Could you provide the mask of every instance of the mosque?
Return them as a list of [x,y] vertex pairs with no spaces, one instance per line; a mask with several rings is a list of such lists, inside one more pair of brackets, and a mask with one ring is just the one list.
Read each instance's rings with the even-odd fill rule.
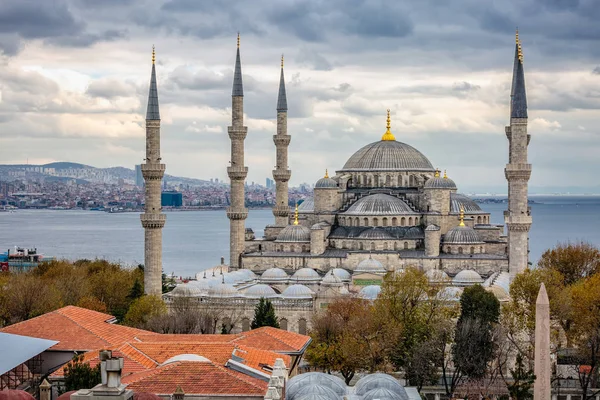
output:
[[[338,297],[356,295],[369,299],[376,299],[384,275],[411,266],[422,269],[433,284],[443,284],[450,298],[457,299],[464,287],[481,282],[501,300],[508,299],[508,287],[513,277],[528,266],[528,236],[531,220],[527,199],[527,187],[532,167],[527,162],[527,149],[530,139],[527,129],[527,106],[521,43],[517,32],[510,103],[510,123],[505,129],[509,145],[509,161],[504,168],[508,184],[508,210],[504,212],[506,226],[492,224],[488,213],[466,195],[459,193],[457,185],[446,173],[439,170],[422,152],[407,144],[396,140],[389,111],[381,139],[359,149],[331,176],[327,173],[315,183],[313,196],[291,210],[288,204],[288,183],[291,176],[287,149],[292,138],[287,131],[287,101],[282,57],[277,108],[277,132],[273,137],[276,153],[276,166],[272,173],[276,184],[276,203],[273,209],[274,223],[265,227],[263,238],[257,238],[251,228],[244,226],[248,212],[244,203],[244,184],[248,169],[244,164],[244,141],[247,134],[243,110],[244,101],[239,38],[235,64],[232,97],[232,125],[227,129],[231,142],[231,161],[227,170],[231,183],[231,205],[227,210],[230,226],[230,262],[198,274],[197,280],[179,286],[163,296],[169,304],[179,297],[194,297],[200,307],[221,307],[245,310],[236,329],[247,330],[259,297],[269,298],[274,304],[283,328],[305,333],[310,326],[310,316]],[[148,114],[158,116],[158,99],[153,65]],[[146,249],[154,258],[161,255],[152,242],[157,236],[147,235]],[[160,140],[150,140],[157,127],[156,120],[147,120],[150,144],[157,145]],[[160,212],[154,209],[146,213]]]

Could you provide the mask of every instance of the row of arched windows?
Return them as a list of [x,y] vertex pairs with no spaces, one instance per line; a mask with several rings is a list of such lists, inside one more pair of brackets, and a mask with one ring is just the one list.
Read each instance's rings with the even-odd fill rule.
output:
[[[354,250],[378,250],[376,242],[365,243],[365,242],[358,240],[353,240],[349,241],[331,241],[331,246],[335,248]],[[409,241],[399,242],[395,241],[392,243],[386,241],[382,243],[382,250],[407,250],[411,248]]]
[[421,221],[419,216],[413,217],[394,217],[390,218],[386,217],[365,217],[361,218],[357,217],[339,217],[342,225],[351,227],[354,226],[358,227],[361,226],[371,226],[376,227],[380,226],[385,227],[390,226],[394,227],[401,226],[415,226],[419,225]]
[[[467,249],[459,246],[457,249],[457,253],[460,254],[467,254],[465,253],[468,249],[468,254],[475,254],[477,249],[475,248],[477,247],[472,246]],[[482,254],[485,252],[483,246],[479,246],[479,251],[478,253]],[[449,245],[444,252],[448,253],[452,253],[452,249]]]
[[[307,334],[307,320],[304,318],[300,318],[298,321],[298,333],[303,335]],[[242,331],[245,332],[250,330],[250,319],[246,317],[242,319]],[[288,320],[285,318],[281,318],[279,321],[280,329],[288,331]],[[225,318],[223,324],[226,325],[227,318]]]
[[288,246],[289,245],[285,245],[281,244],[280,245],[275,247],[275,251],[278,252],[282,252],[286,251],[293,252],[306,252],[310,249],[308,245],[296,245],[292,244]]
[[476,224],[489,224],[489,216],[477,216],[476,220]]
[[424,184],[424,178],[416,175],[393,175],[385,174],[387,175],[371,174],[354,174],[352,178],[350,186],[359,187],[415,187]]

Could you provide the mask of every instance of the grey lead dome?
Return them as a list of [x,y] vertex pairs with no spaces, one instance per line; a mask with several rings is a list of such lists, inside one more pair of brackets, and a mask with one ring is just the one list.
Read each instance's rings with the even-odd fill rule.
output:
[[310,229],[301,225],[290,225],[281,230],[276,239],[276,242],[310,242]]
[[415,171],[434,172],[435,170],[429,160],[418,150],[407,144],[393,140],[383,140],[366,145],[360,149],[350,157],[341,171]]
[[393,196],[385,194],[373,194],[360,199],[353,204],[344,214],[347,215],[389,215],[412,214],[416,213],[402,200]]
[[449,230],[444,237],[444,244],[475,244],[482,243],[481,239],[478,234],[474,229],[467,226],[458,226]]

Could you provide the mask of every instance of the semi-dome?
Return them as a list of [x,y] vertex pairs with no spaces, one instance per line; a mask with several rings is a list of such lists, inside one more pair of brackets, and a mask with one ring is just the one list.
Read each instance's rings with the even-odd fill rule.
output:
[[349,172],[376,171],[411,171],[434,172],[434,168],[428,159],[418,150],[407,144],[393,140],[382,140],[380,141],[371,143],[363,147],[351,156],[345,164],[342,171]]
[[378,261],[369,256],[370,257],[360,262],[354,272],[365,273],[386,273],[387,271],[382,264]]
[[260,277],[260,280],[263,281],[278,282],[287,281],[289,278],[288,274],[282,269],[280,268],[270,268],[265,271],[264,271]]
[[389,215],[416,214],[402,199],[386,194],[382,194],[381,193],[367,196],[360,199],[350,206],[344,214],[347,215]]
[[450,279],[448,275],[444,271],[435,269],[432,269],[425,272],[425,275],[430,283],[443,283],[450,282]]
[[331,273],[338,277],[343,281],[347,282],[351,281],[351,273],[346,270],[342,268],[332,268]]
[[452,280],[452,284],[459,286],[470,286],[475,284],[479,284],[483,283],[483,280],[479,274],[475,271],[466,269],[461,271],[457,274],[456,274]]
[[377,285],[369,285],[364,287],[360,290],[360,291],[358,295],[362,298],[368,300],[376,300],[379,295],[381,291],[381,286]]
[[393,236],[388,232],[384,229],[379,227],[375,227],[364,230],[358,236],[359,238],[370,239],[393,239]]
[[425,182],[424,188],[429,189],[435,189],[456,190],[457,188],[455,182],[451,179],[446,176],[445,172],[443,177],[439,176],[439,171],[436,170],[436,175],[430,179]]
[[314,211],[314,198],[312,197],[307,197],[300,205],[299,203],[298,209],[299,213],[310,213]]
[[467,196],[463,194],[455,193],[450,193],[451,207],[450,213],[459,213],[462,208],[465,213],[469,214],[484,213],[484,212],[477,203]]
[[291,279],[292,281],[307,282],[317,282],[321,280],[321,278],[319,274],[313,269],[309,268],[302,268],[298,270],[292,275]]
[[251,298],[272,298],[278,296],[274,289],[269,286],[265,284],[258,284],[250,287],[244,293],[245,296]]
[[458,226],[451,229],[445,234],[444,239],[444,244],[476,244],[483,243],[479,235],[473,228],[466,226]]
[[299,284],[295,284],[288,287],[283,291],[281,295],[283,298],[294,299],[312,299],[313,291],[306,286]]
[[310,229],[301,225],[289,225],[282,229],[278,235],[277,234],[276,242],[310,242]]

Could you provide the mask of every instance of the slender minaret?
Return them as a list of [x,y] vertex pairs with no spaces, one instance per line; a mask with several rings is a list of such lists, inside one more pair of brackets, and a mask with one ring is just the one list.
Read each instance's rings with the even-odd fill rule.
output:
[[534,384],[534,400],[551,400],[551,367],[550,344],[550,308],[548,296],[545,287],[544,283],[542,283],[536,300],[535,345],[534,372],[536,378]]
[[277,134],[273,136],[273,140],[276,147],[276,168],[273,172],[273,177],[276,183],[276,199],[273,211],[276,226],[284,226],[288,225],[289,217],[288,192],[288,183],[291,176],[291,170],[288,169],[288,148],[291,138],[287,133],[287,104],[284,74],[284,59],[282,54],[281,61],[281,69],[277,107]]
[[238,33],[237,44],[237,50],[232,93],[232,125],[228,127],[228,133],[231,140],[231,164],[227,169],[228,175],[230,179],[230,191],[231,205],[227,210],[227,215],[230,220],[230,268],[235,269],[240,267],[240,256],[244,252],[245,244],[245,220],[249,212],[245,206],[245,180],[248,172],[248,168],[244,166],[244,143],[247,133],[247,127],[243,125],[243,88],[240,55],[240,38]]
[[152,59],[152,68],[147,110],[146,119],[146,154],[145,163],[140,166],[145,182],[145,209],[141,217],[141,222],[145,231],[144,266],[144,279],[145,293],[152,295],[161,295],[162,291],[162,231],[167,217],[161,213],[161,183],[165,170],[165,164],[161,164],[160,147],[160,118],[155,68],[155,52],[153,46]]
[[510,125],[506,127],[506,134],[509,141],[509,161],[505,169],[505,175],[508,182],[508,209],[505,213],[505,220],[508,230],[508,247],[509,269],[511,280],[519,273],[526,269],[528,265],[528,234],[532,221],[528,205],[528,183],[531,173],[532,165],[527,163],[527,148],[531,137],[527,132],[527,123],[528,119],[526,94],[523,63],[523,54],[517,30],[512,86],[511,90]]

